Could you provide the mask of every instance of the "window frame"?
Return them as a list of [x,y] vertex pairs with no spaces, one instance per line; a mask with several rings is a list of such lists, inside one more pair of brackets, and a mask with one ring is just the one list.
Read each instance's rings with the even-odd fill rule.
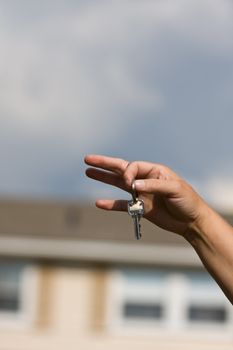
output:
[[[154,300],[155,304],[159,301],[164,302],[164,307],[166,318],[162,320],[154,320],[151,322],[136,320],[127,320],[122,317],[122,311],[124,302],[129,296],[124,295],[125,289],[124,268],[120,269],[116,268],[109,272],[107,286],[106,324],[108,331],[113,334],[129,336],[141,335],[171,338],[178,337],[184,339],[198,339],[226,341],[233,340],[232,328],[233,324],[233,307],[223,295],[221,302],[215,297],[215,305],[222,305],[227,309],[228,315],[227,323],[222,324],[211,322],[190,322],[185,316],[187,313],[187,308],[190,303],[188,292],[190,286],[187,277],[178,270],[177,273],[173,268],[166,271],[174,271],[169,273],[164,284],[163,300],[153,296],[154,291],[153,289],[146,295],[149,296],[151,291],[151,296],[150,303]],[[138,293],[138,301],[143,301],[140,297],[140,287],[142,290],[143,286],[141,283]],[[135,297],[132,301],[137,300],[135,292]],[[213,302],[214,297],[209,301]]]
[[22,268],[22,272],[20,276],[19,285],[19,291],[18,289],[20,304],[19,310],[14,311],[0,310],[0,330],[9,329],[27,329],[31,327],[35,323],[37,314],[38,299],[39,289],[39,268],[35,264],[26,262]]

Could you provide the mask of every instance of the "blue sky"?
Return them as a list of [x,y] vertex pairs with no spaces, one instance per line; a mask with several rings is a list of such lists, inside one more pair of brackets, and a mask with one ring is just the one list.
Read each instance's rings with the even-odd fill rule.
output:
[[86,153],[100,153],[134,160],[139,159],[163,163],[171,167],[193,184],[210,203],[225,209],[233,209],[233,136],[233,3],[229,0],[136,0],[96,1],[50,0],[37,2],[27,1],[0,1],[0,47],[1,51],[0,70],[0,157],[1,161],[0,182],[0,196],[84,199],[88,200],[100,197],[125,196],[119,192],[85,178],[83,158]]

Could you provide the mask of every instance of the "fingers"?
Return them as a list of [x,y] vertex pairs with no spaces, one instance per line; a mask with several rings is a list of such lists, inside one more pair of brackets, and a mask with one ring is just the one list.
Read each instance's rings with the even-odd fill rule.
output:
[[[117,187],[130,192],[135,179],[173,180],[177,180],[179,179],[178,175],[168,168],[160,164],[138,161],[130,163],[128,161],[118,158],[114,158],[105,156],[97,155],[89,155],[85,157],[85,163],[96,168],[91,168],[87,169],[86,174],[90,177],[94,179]],[[148,183],[147,186],[153,186],[153,191],[160,191],[165,193],[168,188],[171,184],[161,182],[157,181],[157,182]],[[101,169],[106,170],[106,171],[99,170]]]
[[165,180],[172,179],[179,179],[179,176],[170,169],[167,167],[163,165],[154,163],[144,162],[136,161],[138,162],[135,162],[129,163],[124,173],[124,178],[127,185],[131,187],[132,184],[135,179],[144,179],[148,178],[155,179],[161,179]]
[[159,164],[146,162],[138,161],[137,162],[133,162],[128,165],[124,173],[124,175],[125,181],[128,186],[131,186],[134,180],[137,179],[153,178],[154,179],[164,179],[177,178],[178,180],[178,176],[168,168],[164,166]]
[[142,162],[131,162],[133,163],[129,163],[124,173],[124,178],[126,183],[130,188],[135,178],[146,178],[153,168],[153,164],[152,163]]
[[93,168],[89,168],[86,170],[86,174],[88,177],[101,182],[117,187],[123,190],[127,190],[126,187],[125,183],[123,179],[123,178],[116,174]]
[[87,155],[84,160],[85,160],[85,163],[91,166],[103,169],[109,171],[111,171],[117,174],[122,175],[127,167],[129,163],[128,161],[122,159],[98,155]]
[[180,191],[181,187],[180,183],[181,182],[176,179],[172,179],[168,180],[164,179],[147,179],[143,180],[137,180],[134,182],[136,190],[141,193],[160,194],[165,195],[176,196]]
[[96,202],[96,206],[99,208],[107,210],[122,211],[127,211],[128,203],[128,201],[124,200],[105,200],[101,199],[103,200],[99,200]]

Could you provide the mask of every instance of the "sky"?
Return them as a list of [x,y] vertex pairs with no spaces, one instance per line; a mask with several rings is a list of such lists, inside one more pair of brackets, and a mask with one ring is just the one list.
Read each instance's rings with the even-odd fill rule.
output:
[[126,196],[122,192],[86,178],[83,157],[90,152],[119,157],[129,160],[145,160],[165,164],[175,170],[195,187],[205,199],[215,206],[227,210],[233,210],[233,17],[233,2],[229,0],[84,0],[42,0],[38,1],[24,0],[0,0],[0,162],[0,196],[88,200],[99,198]]

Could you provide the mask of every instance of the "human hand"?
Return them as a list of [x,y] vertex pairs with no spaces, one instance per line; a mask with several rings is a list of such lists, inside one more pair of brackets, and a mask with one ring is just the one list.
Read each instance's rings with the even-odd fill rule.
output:
[[[91,178],[117,187],[130,193],[132,189],[132,183],[135,182],[135,186],[140,198],[144,201],[145,209],[144,217],[153,223],[162,228],[182,235],[198,221],[201,215],[205,203],[192,187],[169,168],[160,164],[139,161],[131,162],[121,159],[97,155],[89,155],[85,157],[85,163],[91,167],[86,170],[86,175]],[[108,210],[127,211],[127,200],[111,200],[101,199],[96,201],[96,206],[102,209]]]

